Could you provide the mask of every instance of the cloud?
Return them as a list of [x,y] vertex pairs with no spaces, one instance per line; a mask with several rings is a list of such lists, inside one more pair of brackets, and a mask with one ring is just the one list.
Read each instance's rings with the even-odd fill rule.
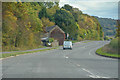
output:
[[106,17],[111,18],[117,19],[118,17],[117,18],[118,14],[118,4],[117,0],[115,1],[117,2],[112,2],[113,1],[111,0],[111,2],[107,2],[102,1],[102,0],[98,2],[99,1],[93,0],[87,1],[83,0],[85,1],[80,0],[78,1],[79,0],[71,1],[73,0],[69,1],[68,0],[66,1],[67,0],[62,0],[62,2],[60,2],[60,6],[63,6],[64,4],[68,4],[72,6],[80,9],[83,13],[88,14],[94,16],[96,16],[103,17],[108,18]]
[[119,0],[60,0],[60,2],[92,2],[90,1],[94,2],[92,1],[97,2],[119,2]]

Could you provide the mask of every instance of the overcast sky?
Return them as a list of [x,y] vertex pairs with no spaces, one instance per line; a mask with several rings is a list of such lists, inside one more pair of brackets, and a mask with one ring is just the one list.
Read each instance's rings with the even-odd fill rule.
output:
[[80,9],[83,13],[88,14],[92,16],[96,16],[104,18],[107,18],[118,19],[118,1],[120,0],[98,0],[100,1],[96,0],[60,0],[60,4],[59,2],[60,7],[64,6],[64,4],[68,4],[72,6]]

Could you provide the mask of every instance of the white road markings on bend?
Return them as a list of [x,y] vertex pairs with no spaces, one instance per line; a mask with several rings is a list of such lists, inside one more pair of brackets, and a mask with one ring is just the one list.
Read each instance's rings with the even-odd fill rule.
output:
[[89,55],[91,55],[91,51],[95,50],[97,48],[94,48],[89,51]]
[[92,49],[89,51],[89,55],[91,55],[91,53],[93,50],[97,50],[99,48],[103,46],[104,45],[97,47],[96,47]]
[[63,56],[67,59],[70,57],[67,56]]
[[[112,60],[117,60],[117,59],[104,57],[98,56],[101,57],[100,59]],[[98,48],[94,48],[89,51],[89,55],[95,56],[96,55],[92,55],[91,52],[99,48],[98,46]]]
[[105,77],[99,76],[94,74],[88,70],[84,68],[81,69],[89,73],[90,74],[89,77],[94,78],[108,78],[110,77]]
[[89,77],[94,78],[100,78],[100,77],[92,75],[89,75]]

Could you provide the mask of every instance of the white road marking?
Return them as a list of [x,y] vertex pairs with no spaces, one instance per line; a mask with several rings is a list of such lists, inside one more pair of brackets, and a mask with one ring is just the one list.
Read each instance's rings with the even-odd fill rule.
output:
[[91,55],[90,51],[89,54],[90,55]]
[[64,56],[66,58],[70,58],[68,56]]
[[78,63],[77,66],[80,66]]
[[84,68],[82,68],[83,70],[91,74],[91,75],[95,75],[92,73],[88,70]]
[[91,72],[88,70],[84,68],[81,69],[89,73],[90,74],[89,77],[94,78],[108,78],[110,77],[105,77],[96,75]]
[[91,51],[95,50],[103,46],[105,45],[102,45],[102,46],[96,47],[92,49],[89,51],[89,55],[91,55]]
[[91,52],[93,49],[89,51],[89,55],[91,55]]
[[65,58],[70,58],[66,56]]
[[[102,59],[111,60],[117,60],[117,59],[104,57],[99,56],[101,60]],[[96,49],[97,49],[99,48],[94,48],[89,51],[89,55],[95,56],[91,54],[92,51]]]
[[89,77],[94,78],[99,78],[93,75],[89,75]]

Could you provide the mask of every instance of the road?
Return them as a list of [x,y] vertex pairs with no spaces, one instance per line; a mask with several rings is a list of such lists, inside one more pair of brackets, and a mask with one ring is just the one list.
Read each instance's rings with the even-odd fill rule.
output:
[[96,49],[97,49],[110,42],[107,41],[93,41],[89,42],[79,42],[74,44],[72,50],[62,50],[62,46],[58,49],[41,52],[39,52],[31,54],[26,54],[18,56],[5,59],[2,60],[2,73],[3,73],[2,77],[5,78],[118,78],[118,60],[116,59],[108,58],[96,55],[95,53]]

